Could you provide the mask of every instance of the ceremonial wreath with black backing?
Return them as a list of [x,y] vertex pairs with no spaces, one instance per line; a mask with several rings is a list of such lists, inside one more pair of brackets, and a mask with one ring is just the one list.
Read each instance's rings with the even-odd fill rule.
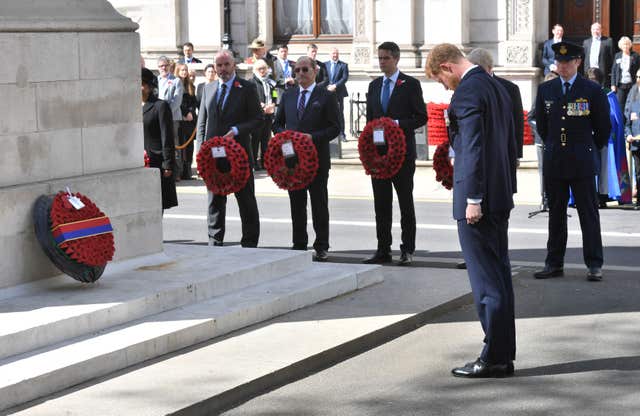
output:
[[358,147],[360,158],[366,173],[377,179],[385,179],[393,177],[400,169],[406,157],[407,152],[405,135],[403,131],[391,118],[384,117],[369,121],[366,125],[359,138]]
[[313,180],[318,172],[319,164],[318,153],[312,140],[306,134],[290,130],[287,130],[275,135],[270,141],[266,152],[264,156],[264,165],[268,173],[279,188],[291,191],[305,189]]
[[240,143],[229,137],[216,136],[204,142],[201,146],[196,158],[198,172],[203,179],[208,189],[213,193],[217,195],[226,195],[240,191],[246,184],[250,175],[250,166],[247,153]]

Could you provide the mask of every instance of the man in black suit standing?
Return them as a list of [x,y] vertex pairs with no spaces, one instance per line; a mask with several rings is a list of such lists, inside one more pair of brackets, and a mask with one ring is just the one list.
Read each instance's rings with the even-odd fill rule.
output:
[[591,37],[583,41],[584,55],[584,74],[586,75],[589,68],[594,67],[599,68],[605,79],[609,80],[611,76],[611,71],[614,55],[614,51],[611,38],[602,35],[601,24],[596,22],[591,25]]
[[197,58],[193,57],[194,48],[193,44],[191,42],[187,42],[183,44],[183,55],[178,61],[178,63],[183,63],[187,64],[196,63],[202,63],[202,61]]
[[431,50],[427,59],[426,70],[427,76],[443,84],[445,88],[455,90],[448,109],[450,141],[455,152],[453,199],[453,215],[457,222],[458,234],[467,267],[477,312],[485,333],[484,346],[478,360],[452,370],[453,376],[470,378],[511,376],[514,372],[513,361],[515,357],[515,329],[514,302],[508,248],[508,223],[510,212],[513,207],[513,185],[512,156],[514,152],[512,106],[510,98],[502,86],[481,68],[470,63],[454,44],[439,44]]
[[318,85],[325,88],[329,81],[328,77],[327,70],[324,63],[316,59],[317,54],[318,50],[318,46],[312,43],[307,46],[307,56],[311,58],[315,62],[316,66],[317,73],[315,81]]
[[349,72],[348,65],[339,59],[339,50],[333,47],[331,59],[324,63],[328,73],[328,81],[327,90],[335,94],[338,102],[340,115],[340,139],[346,141],[345,131],[344,110],[344,98],[348,96],[346,85],[349,77]]
[[554,24],[552,31],[553,37],[545,41],[543,45],[542,61],[544,68],[544,73],[545,77],[549,72],[556,70],[555,59],[555,55],[552,48],[553,44],[561,42],[563,37],[564,31],[563,27],[559,24]]
[[578,72],[583,52],[582,47],[566,42],[562,42],[554,45],[559,78],[539,84],[536,100],[536,111],[537,129],[544,143],[543,175],[549,206],[549,235],[544,269],[535,273],[534,278],[543,279],[562,276],[567,239],[567,205],[571,188],[579,216],[583,240],[583,258],[588,269],[587,279],[591,281],[602,280],[603,253],[597,195],[594,177],[597,173],[596,155],[608,142],[611,126],[609,103],[600,85],[583,78]]
[[[262,113],[255,88],[253,84],[236,76],[234,59],[228,51],[220,51],[215,58],[216,70],[219,80],[206,85],[204,89],[198,117],[197,130],[197,140],[199,144],[215,136],[223,136],[232,137],[242,145],[247,154],[251,156],[250,134],[262,122]],[[235,193],[239,208],[242,225],[242,237],[240,242],[243,247],[256,247],[258,243],[260,225],[256,198],[255,198],[253,170],[244,188]],[[208,233],[210,246],[222,246],[225,234],[225,218],[227,197],[223,195],[218,195],[208,192]],[[249,157],[250,164],[253,158]]]
[[384,76],[377,78],[369,84],[366,110],[368,122],[381,117],[388,117],[394,120],[404,132],[406,140],[406,158],[398,173],[390,179],[372,179],[376,220],[377,250],[372,257],[363,261],[368,264],[391,263],[393,187],[396,191],[401,213],[401,254],[398,265],[407,265],[411,263],[415,247],[416,225],[413,195],[413,179],[415,171],[416,147],[414,130],[426,124],[427,119],[426,108],[423,98],[421,86],[418,80],[399,71],[398,66],[400,51],[398,45],[392,42],[384,42],[378,46],[378,59],[380,68]]
[[258,97],[262,110],[262,122],[252,133],[251,141],[252,149],[252,155],[255,162],[255,166],[256,170],[264,170],[263,162],[264,157],[271,134],[273,115],[275,111],[276,104],[276,100],[273,93],[275,88],[275,81],[269,77],[269,64],[263,59],[257,59],[253,64],[253,76],[251,81],[255,86]]
[[274,121],[274,129],[276,133],[286,130],[292,130],[304,133],[312,140],[318,152],[319,168],[316,177],[306,189],[289,192],[293,231],[293,249],[306,251],[308,242],[307,227],[307,190],[310,194],[313,225],[316,236],[314,244],[316,261],[326,261],[328,257],[329,241],[329,218],[327,185],[330,166],[329,141],[336,137],[339,131],[338,110],[335,96],[315,83],[317,69],[314,60],[308,57],[300,57],[296,63],[295,72],[298,88],[290,88],[282,96]]

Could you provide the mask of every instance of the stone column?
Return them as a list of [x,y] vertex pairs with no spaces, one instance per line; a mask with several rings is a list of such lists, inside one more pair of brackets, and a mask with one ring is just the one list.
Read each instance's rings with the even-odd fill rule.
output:
[[374,0],[355,0],[353,13],[354,19],[352,51],[352,56],[350,64],[350,70],[365,69],[369,69],[373,66],[377,66],[377,59],[374,60],[376,48],[374,31],[375,23],[375,17]]
[[116,245],[116,259],[122,259],[162,251],[162,232],[159,176],[157,171],[143,168],[143,142],[141,126],[140,89],[140,51],[137,24],[119,15],[106,0],[11,0],[3,2],[0,24],[0,56],[6,57],[0,76],[0,148],[0,265],[0,288],[59,274],[39,247],[33,232],[32,207],[38,195],[55,193],[67,186],[91,197],[112,220]]

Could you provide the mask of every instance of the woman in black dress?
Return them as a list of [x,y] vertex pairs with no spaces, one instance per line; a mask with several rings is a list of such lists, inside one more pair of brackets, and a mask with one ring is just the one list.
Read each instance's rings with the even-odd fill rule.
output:
[[144,139],[144,148],[148,156],[150,168],[157,168],[161,176],[162,204],[163,210],[178,205],[175,181],[173,175],[175,163],[175,150],[173,128],[173,121],[170,106],[164,101],[157,98],[157,77],[148,69],[142,68],[141,72],[142,86],[141,84]]
[[[192,137],[196,124],[197,117],[196,114],[197,108],[196,89],[189,75],[189,70],[187,64],[177,64],[174,75],[181,80],[183,87],[183,96],[181,105],[181,109],[183,118],[180,123],[179,132],[179,144],[183,145]],[[177,174],[178,178],[188,180],[192,179],[192,173],[191,166],[193,161],[194,141],[192,140],[185,149],[181,150],[181,156],[182,166],[177,168],[181,169]]]

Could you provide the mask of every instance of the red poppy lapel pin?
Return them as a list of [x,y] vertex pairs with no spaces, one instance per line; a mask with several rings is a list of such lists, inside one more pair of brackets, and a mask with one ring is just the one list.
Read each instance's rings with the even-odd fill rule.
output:
[[233,85],[236,88],[242,88],[242,86],[239,81],[235,81]]
[[396,82],[396,86],[402,86],[405,82],[406,81],[402,79],[398,79]]

